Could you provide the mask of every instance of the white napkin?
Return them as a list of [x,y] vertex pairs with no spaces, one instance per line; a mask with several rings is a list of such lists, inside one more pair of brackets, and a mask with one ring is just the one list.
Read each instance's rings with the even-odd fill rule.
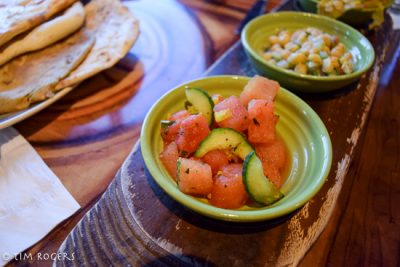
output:
[[0,131],[0,266],[4,265],[19,253],[36,243],[54,228],[58,224],[70,216],[78,210],[80,206],[64,187],[57,177],[46,165],[30,144],[14,129],[10,127]]

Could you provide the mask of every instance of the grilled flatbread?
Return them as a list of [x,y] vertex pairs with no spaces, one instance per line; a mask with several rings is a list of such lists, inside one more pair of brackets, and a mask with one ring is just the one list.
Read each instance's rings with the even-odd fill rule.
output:
[[129,11],[126,7],[121,4],[119,0],[93,0],[85,6],[86,16],[86,24],[85,28],[95,36],[95,44],[87,57],[82,64],[67,77],[56,86],[56,89],[61,89],[78,83],[100,72],[105,69],[112,67],[116,62],[125,56],[139,35],[139,25],[138,21]]
[[75,2],[77,0],[0,0],[0,46],[11,40],[15,36],[28,30],[36,26],[52,17],[58,12],[63,10]]
[[16,58],[0,68],[0,113],[5,113],[22,109],[27,108],[31,103],[45,99],[53,94],[55,85],[81,63],[93,45],[94,40],[89,33],[82,29],[68,38],[56,44],[45,49]]
[[1,65],[18,56],[25,53],[41,49],[50,45],[58,41],[76,31],[83,25],[85,17],[85,12],[83,6],[80,2],[76,2],[61,15],[51,20],[40,25],[31,31],[24,37],[12,42],[12,43],[4,48],[2,52],[0,49],[0,65]]

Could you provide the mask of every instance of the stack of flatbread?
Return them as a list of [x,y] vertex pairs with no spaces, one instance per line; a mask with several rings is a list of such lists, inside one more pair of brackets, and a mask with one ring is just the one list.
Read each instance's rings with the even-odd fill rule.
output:
[[139,35],[139,27],[137,19],[117,0],[91,0],[85,7],[78,0],[0,0],[0,114],[25,109],[31,104],[53,96],[55,92],[64,88],[74,86],[105,69],[112,67],[116,62],[125,56]]

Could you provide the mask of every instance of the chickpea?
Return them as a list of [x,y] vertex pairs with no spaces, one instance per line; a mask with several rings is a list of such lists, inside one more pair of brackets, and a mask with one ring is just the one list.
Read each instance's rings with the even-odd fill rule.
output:
[[288,61],[284,60],[281,60],[275,64],[279,67],[281,67],[287,69],[289,68],[289,64]]
[[304,54],[307,58],[308,57],[310,53],[308,50],[303,49],[299,49],[297,52]]
[[304,31],[302,30],[295,30],[291,36],[291,41],[297,40],[295,39],[299,37],[298,36]]
[[311,28],[309,28],[311,32],[310,33],[314,36],[318,36],[322,34],[322,31],[318,29],[310,27]]
[[332,35],[330,35],[331,41],[331,46],[330,46],[331,48],[335,46],[339,43],[339,39],[338,36]]
[[313,71],[314,70],[318,69],[319,65],[314,62],[310,61],[309,60],[306,64],[306,65],[308,69]]
[[268,60],[272,59],[272,53],[271,52],[267,52],[263,54],[263,58],[268,61]]
[[301,30],[300,31],[296,31],[292,36],[291,41],[292,39],[292,42],[299,44],[303,44],[307,39],[307,33],[305,31]]
[[343,73],[349,74],[353,72],[353,63],[351,61],[347,61],[343,63],[341,67],[343,68],[341,69],[345,72]]
[[318,37],[314,39],[313,42],[313,47],[318,49],[322,50],[325,45],[325,43],[323,39],[321,38],[323,37]]
[[353,58],[351,53],[347,52],[340,58],[341,63],[342,62],[347,61],[352,61]]
[[279,35],[279,43],[283,46],[290,41],[290,36],[288,32],[286,31],[282,31]]
[[307,57],[302,53],[296,53],[298,52],[294,53],[289,56],[287,61],[292,65],[296,65],[300,63],[305,63],[307,61]]
[[333,63],[332,65],[331,58],[327,57],[329,58],[327,58],[323,60],[322,69],[323,72],[329,74],[333,72],[334,70]]
[[282,53],[279,51],[273,51],[271,52],[271,56],[274,60],[278,61],[282,59]]
[[282,50],[281,53],[283,59],[287,60],[288,58],[291,54],[291,52],[287,50]]
[[273,35],[269,37],[269,42],[273,45],[279,43],[279,38],[275,35]]
[[273,45],[270,49],[272,51],[281,51],[282,49],[282,48],[279,43],[277,43]]
[[329,49],[331,46],[331,42],[332,44],[330,36],[328,34],[324,34],[323,33],[322,38],[324,42],[326,47],[327,46]]
[[308,60],[313,62],[318,65],[321,65],[322,64],[322,60],[320,56],[321,55],[315,54],[311,54],[308,56]]
[[310,41],[306,41],[301,47],[298,51],[299,52],[300,52],[306,55],[307,57],[310,53],[311,48],[312,50],[312,43]]
[[329,48],[330,47],[324,46],[323,46],[321,50],[321,51],[325,52],[329,55],[331,51]]
[[307,49],[308,50],[312,48],[312,42],[311,41],[307,41],[303,43],[301,47],[303,49]]
[[277,61],[276,63],[276,59],[275,61],[272,57],[272,59],[269,59],[267,62],[271,64],[276,65]]
[[337,44],[333,49],[332,48],[331,55],[339,58],[340,57],[345,53],[345,48],[343,44],[341,43]]
[[344,72],[344,73],[348,74],[352,72],[353,72],[353,64],[352,57],[351,53],[347,52],[340,58],[339,62],[341,63],[341,67]]
[[291,52],[295,52],[300,48],[299,45],[296,44],[291,42],[288,42],[285,46],[284,48],[290,51]]
[[296,65],[294,69],[295,72],[298,73],[303,74],[307,74],[307,67],[304,63],[300,63]]
[[332,64],[335,69],[338,69],[340,67],[339,58],[332,56],[331,58],[330,56],[331,62]]
[[310,49],[310,53],[313,54],[320,54],[321,50],[321,49],[313,47],[313,48]]
[[328,57],[329,55],[324,51],[320,51],[319,54],[322,59],[324,59]]

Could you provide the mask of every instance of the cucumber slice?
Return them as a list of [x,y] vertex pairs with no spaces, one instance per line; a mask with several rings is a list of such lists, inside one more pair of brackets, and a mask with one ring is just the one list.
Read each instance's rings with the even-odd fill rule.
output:
[[213,116],[213,110],[214,104],[212,100],[212,99],[207,92],[201,89],[197,88],[187,88],[186,87],[185,92],[187,99],[193,106],[196,111],[203,114],[206,118],[208,122],[209,126],[211,126],[213,122],[214,117]]
[[161,129],[164,129],[174,124],[175,122],[176,121],[165,120],[161,120]]
[[252,199],[257,202],[264,205],[270,205],[279,200],[284,196],[276,186],[264,175],[263,170],[262,164],[260,160],[256,155],[255,151],[251,151],[246,157],[244,161],[242,175],[243,183],[247,192]]
[[200,144],[194,155],[194,156],[199,158],[204,156],[207,153],[213,150],[222,149],[220,150],[227,149],[232,149],[232,152],[244,160],[249,153],[254,150],[251,145],[250,145],[242,134],[230,128],[215,128],[210,133]]

